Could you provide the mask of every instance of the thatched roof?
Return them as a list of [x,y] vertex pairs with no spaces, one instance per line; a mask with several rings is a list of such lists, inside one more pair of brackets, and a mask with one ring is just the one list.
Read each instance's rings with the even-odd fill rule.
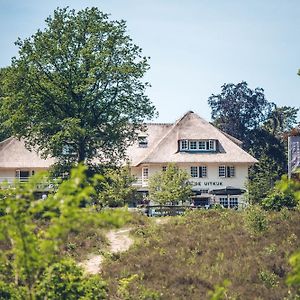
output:
[[0,168],[12,168],[16,169],[21,168],[29,168],[27,169],[36,168],[49,168],[55,161],[53,158],[43,159],[34,151],[30,151],[27,149],[25,147],[24,141],[11,137],[1,142],[0,143]]
[[[141,164],[156,163],[215,163],[243,163],[252,164],[258,161],[246,152],[239,146],[242,142],[227,134],[225,134],[211,124],[200,117],[191,111],[189,111],[182,117],[173,124],[147,124],[148,144],[148,148],[139,148],[137,143],[128,149],[128,156],[133,166],[137,166]],[[178,152],[178,140],[183,139],[193,139],[198,140],[213,139],[218,140],[219,148],[218,152],[206,153],[199,153]]]

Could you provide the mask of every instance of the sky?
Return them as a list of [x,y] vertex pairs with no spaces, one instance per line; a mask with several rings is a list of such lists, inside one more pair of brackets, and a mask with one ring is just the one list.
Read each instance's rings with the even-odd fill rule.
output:
[[142,48],[144,56],[150,56],[150,68],[144,79],[152,84],[147,93],[159,112],[159,116],[154,122],[173,122],[190,109],[209,121],[212,112],[207,102],[210,95],[221,93],[221,86],[225,83],[237,83],[245,80],[251,89],[258,87],[264,88],[267,100],[281,106],[286,105],[300,107],[300,78],[297,74],[300,64],[300,0],[168,0],[52,0],[48,1],[34,0],[0,0],[0,25],[1,31],[0,48],[0,68],[10,65],[12,56],[17,56],[18,49],[14,44],[18,37],[23,39],[32,35],[39,29],[45,28],[44,20],[58,7],[69,7],[77,10],[94,6],[109,14],[112,20],[126,20],[128,33],[136,44]]

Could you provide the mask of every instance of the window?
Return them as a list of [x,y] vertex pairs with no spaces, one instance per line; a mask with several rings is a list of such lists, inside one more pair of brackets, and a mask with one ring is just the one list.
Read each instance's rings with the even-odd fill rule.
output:
[[147,148],[148,146],[148,144],[147,137],[143,136],[139,136],[141,137],[138,137],[138,144],[140,148]]
[[180,143],[180,150],[184,150],[182,151],[187,150],[188,150],[188,141],[186,140],[181,140]]
[[199,177],[202,178],[207,177],[207,167],[205,166],[200,166],[199,169]]
[[216,148],[216,141],[214,140],[209,140],[209,145],[208,149],[211,150],[215,150]]
[[224,208],[228,208],[228,199],[226,198],[220,198],[219,200],[220,206],[221,204]]
[[147,181],[149,176],[149,171],[148,167],[144,167],[143,169],[142,167],[142,181]]
[[162,171],[166,171],[167,170],[167,166],[162,166]]
[[199,141],[199,150],[206,150],[206,142],[204,141]]
[[213,152],[211,151],[216,151],[216,140],[180,140],[179,143],[179,150],[182,151],[208,151]]
[[191,177],[198,177],[198,167],[194,166],[192,166],[191,169]]
[[192,150],[197,150],[197,141],[190,141],[189,144],[189,149]]
[[238,208],[238,198],[237,197],[233,197],[229,199],[229,207],[232,208]]
[[219,177],[227,177],[225,176],[226,174],[226,170],[225,166],[219,166]]
[[219,177],[234,177],[235,175],[235,167],[233,166],[228,166],[222,165],[224,166],[219,166]]

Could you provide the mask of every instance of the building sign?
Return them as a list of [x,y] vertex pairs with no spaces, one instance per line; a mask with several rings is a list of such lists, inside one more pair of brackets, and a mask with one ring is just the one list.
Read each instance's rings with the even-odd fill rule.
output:
[[293,174],[291,173],[296,173],[296,171],[300,169],[300,136],[293,136],[289,137],[289,150],[288,148],[289,154],[288,152],[289,158],[289,175]]
[[219,181],[203,181],[205,182],[199,181],[189,181],[190,184],[194,186],[207,187],[223,186],[223,182]]

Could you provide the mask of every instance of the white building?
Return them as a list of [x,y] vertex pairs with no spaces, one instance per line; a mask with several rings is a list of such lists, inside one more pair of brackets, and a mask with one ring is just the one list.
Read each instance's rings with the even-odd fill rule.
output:
[[139,141],[128,149],[128,154],[132,168],[132,174],[138,178],[137,185],[140,191],[148,192],[148,178],[156,172],[163,170],[170,163],[174,163],[179,167],[186,170],[190,175],[190,180],[194,185],[193,189],[195,193],[194,198],[198,205],[206,205],[212,203],[219,203],[225,206],[235,207],[244,202],[242,193],[246,187],[248,175],[248,168],[258,161],[241,148],[241,142],[233,137],[221,131],[194,113],[190,111],[173,124],[167,124],[157,123],[147,125],[147,131],[139,134]]
[[[147,124],[147,131],[140,133],[138,142],[128,148],[127,152],[131,165],[132,174],[137,177],[136,185],[141,192],[148,193],[148,178],[153,174],[164,169],[170,163],[174,163],[179,167],[185,169],[190,175],[190,180],[194,185],[193,189],[195,193],[194,201],[201,205],[212,203],[220,203],[226,206],[236,206],[243,201],[243,195],[239,191],[245,188],[248,176],[248,168],[258,161],[241,148],[241,142],[233,137],[221,131],[194,113],[190,111],[173,124],[165,124],[159,123]],[[47,169],[56,161],[52,158],[48,159],[41,159],[36,152],[32,152],[26,149],[23,142],[14,138],[10,138],[0,143],[0,181],[5,179],[11,182],[15,179],[25,180],[36,172]],[[223,194],[219,195],[224,190]]]

